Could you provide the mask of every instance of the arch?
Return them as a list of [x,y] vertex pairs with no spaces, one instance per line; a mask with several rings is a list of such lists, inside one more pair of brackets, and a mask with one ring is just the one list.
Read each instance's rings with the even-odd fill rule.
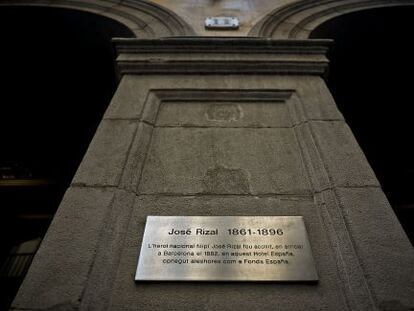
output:
[[271,12],[256,24],[249,33],[249,36],[255,36],[277,38],[307,39],[313,30],[326,21],[333,18],[347,13],[374,8],[414,5],[414,0],[408,0],[391,1],[387,0],[324,0],[320,1],[308,0],[301,1],[292,3],[277,9]]
[[0,2],[0,6],[36,6],[74,9],[88,12],[110,18],[124,25],[133,32],[136,37],[144,39],[177,36],[185,36],[194,35],[192,28],[173,12],[155,4],[144,1],[113,1],[97,0],[93,1],[83,0],[61,0],[55,1],[8,0]]

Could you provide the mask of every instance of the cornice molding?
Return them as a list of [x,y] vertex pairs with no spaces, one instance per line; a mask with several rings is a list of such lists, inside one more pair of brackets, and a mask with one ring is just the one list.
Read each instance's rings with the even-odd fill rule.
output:
[[331,40],[277,40],[260,38],[230,37],[213,38],[209,37],[185,37],[181,38],[167,38],[155,40],[115,39],[113,41],[118,55],[116,60],[120,75],[129,74],[242,74],[246,73],[269,74],[300,74],[323,75],[328,65],[328,61],[325,55],[331,43]]

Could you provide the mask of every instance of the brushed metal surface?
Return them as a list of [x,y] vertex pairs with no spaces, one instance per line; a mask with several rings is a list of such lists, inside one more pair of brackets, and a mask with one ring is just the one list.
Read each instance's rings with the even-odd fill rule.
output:
[[135,277],[135,281],[286,281],[317,281],[318,278],[305,226],[302,216],[148,216],[142,243]]
[[238,29],[240,25],[239,20],[237,17],[229,17],[220,16],[216,17],[207,17],[205,20],[205,28],[208,29],[234,29],[234,30]]

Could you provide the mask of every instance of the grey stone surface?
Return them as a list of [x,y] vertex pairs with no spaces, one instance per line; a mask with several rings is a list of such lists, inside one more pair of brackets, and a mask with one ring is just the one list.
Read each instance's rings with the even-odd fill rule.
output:
[[140,122],[132,145],[125,166],[121,180],[120,185],[121,188],[134,192],[136,192],[137,186],[141,179],[144,164],[148,151],[153,131],[153,126]]
[[[147,74],[149,75],[123,75],[123,77],[128,77],[125,87],[129,89],[128,92],[138,92],[133,94],[133,100],[124,101],[123,99],[118,103],[115,102],[117,94],[113,100],[116,106],[124,103],[128,106],[135,105],[140,97],[145,101],[149,91],[155,92],[172,90],[185,92],[197,90],[216,90],[248,91],[246,90],[278,91],[295,90],[300,82],[306,83],[307,77],[297,76],[272,76],[274,75],[265,76],[256,74],[242,75],[229,74],[227,75],[197,75],[175,74],[171,76],[165,75]],[[121,117],[129,118],[128,113],[130,113],[129,107],[127,114]],[[108,111],[112,111],[109,106]]]
[[109,304],[110,296],[109,294],[112,290],[119,263],[123,249],[126,234],[130,220],[135,198],[134,194],[126,191],[118,190],[115,194],[112,204],[104,223],[100,236],[99,244],[96,251],[96,258],[90,272],[84,292],[80,310],[105,310]]
[[160,99],[157,95],[158,92],[153,91],[151,90],[147,90],[147,94],[145,103],[144,112],[143,110],[142,120],[150,124],[154,125],[156,121],[159,110],[160,104],[161,104]]
[[329,176],[326,170],[325,165],[317,145],[313,134],[311,130],[311,126],[308,122],[304,122],[294,127],[294,131],[298,141],[301,151],[304,166],[308,174],[312,189],[316,193],[317,193],[325,189],[329,189],[332,187]]
[[[342,290],[342,286],[335,267],[335,259],[332,253],[326,251],[329,247],[326,233],[318,215],[318,211],[311,196],[273,196],[267,197],[245,196],[191,196],[187,197],[173,196],[154,196],[140,196],[136,202],[119,268],[116,284],[113,290],[111,308],[115,310],[187,310],[244,310],[248,309],[261,310],[298,310],[304,306],[306,310],[347,310],[346,302]],[[262,283],[191,283],[160,282],[140,283],[134,283],[134,276],[139,248],[147,215],[303,215],[307,229],[320,280],[317,284],[296,283],[292,284]]]
[[317,193],[315,196],[321,218],[329,237],[330,245],[329,249],[336,257],[336,263],[338,271],[338,278],[341,280],[350,310],[368,310],[375,309],[376,306],[372,291],[371,291],[361,266],[361,262],[356,252],[349,232],[346,225],[341,208],[334,188]]
[[[213,89],[248,90],[260,90],[264,91],[269,90],[278,91],[295,90],[298,96],[303,114],[300,119],[301,122],[306,118],[310,120],[343,120],[343,119],[323,81],[320,77],[312,76],[305,77],[301,76],[289,77],[291,76],[257,76],[253,75],[245,76],[199,76],[195,79],[190,79],[189,76],[181,75],[176,75],[172,80],[164,76],[158,76],[148,75],[144,76],[124,75],[111,103],[105,115],[105,118],[117,119],[136,119],[141,117],[150,122],[154,122],[154,112],[150,109],[157,108],[152,105],[148,105],[146,113],[147,117],[142,116],[144,104],[149,103],[154,100],[157,101],[157,97],[151,94],[151,90],[155,89],[172,90],[182,89],[205,90]],[[160,124],[164,124],[164,116],[159,116]],[[278,115],[274,117],[281,121],[284,119]],[[173,103],[169,103],[165,105],[173,105]],[[244,96],[240,96],[242,101]],[[207,95],[206,100],[209,99]]]
[[114,194],[112,190],[106,189],[80,188],[70,188],[67,192],[35,258],[32,264],[27,276],[20,289],[19,293],[12,306],[18,309],[48,309],[61,310],[78,309],[89,275],[91,267],[94,261],[100,235],[104,222],[113,200]]
[[307,120],[345,120],[337,107],[332,96],[329,91],[325,83],[321,77],[313,76],[309,77],[301,77],[297,79],[297,86],[296,91],[302,102],[303,107]]
[[127,75],[123,76],[113,97],[111,103],[108,108],[105,114],[104,119],[137,119],[141,117],[142,111],[146,98],[148,92],[146,84],[142,85],[132,76]]
[[306,174],[304,170],[299,151],[292,129],[278,129],[260,128],[256,129],[234,128],[155,128],[141,183],[139,187],[139,193],[166,193],[185,194],[208,193],[226,194],[303,193],[310,193],[310,188]]
[[73,183],[78,185],[105,186],[118,186],[129,150],[133,140],[137,127],[137,122],[125,120],[103,120],[100,125],[90,146],[74,178]]
[[342,188],[337,190],[339,201],[343,210],[344,220],[348,229],[369,285],[374,293],[379,306],[384,308],[393,304],[397,306],[396,310],[410,310],[414,309],[413,299],[414,295],[414,251],[408,239],[402,229],[385,196],[380,188],[365,187],[363,188]]
[[256,102],[245,103],[239,102],[174,102],[166,102],[161,105],[156,124],[159,126],[190,126],[213,127],[290,127],[292,124],[287,109],[286,104],[282,102],[270,102],[266,103]]
[[347,124],[341,121],[314,121],[310,123],[311,129],[314,134],[315,140],[325,166],[333,185],[340,187],[367,186],[380,186],[373,172],[360,148]]

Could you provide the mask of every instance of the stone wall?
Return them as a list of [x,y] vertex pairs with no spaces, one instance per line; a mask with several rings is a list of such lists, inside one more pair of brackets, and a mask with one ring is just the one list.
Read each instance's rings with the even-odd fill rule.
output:
[[[227,38],[178,38],[155,40],[116,40],[118,67],[121,81],[117,91],[47,234],[13,306],[17,310],[104,310],[232,310],[236,309],[275,310],[408,310],[414,306],[413,269],[413,251],[365,158],[321,78],[327,66],[325,54],[330,42],[325,40],[286,40]],[[303,215],[320,280],[316,283],[180,283],[172,282],[134,283],[134,274],[147,215]]]

